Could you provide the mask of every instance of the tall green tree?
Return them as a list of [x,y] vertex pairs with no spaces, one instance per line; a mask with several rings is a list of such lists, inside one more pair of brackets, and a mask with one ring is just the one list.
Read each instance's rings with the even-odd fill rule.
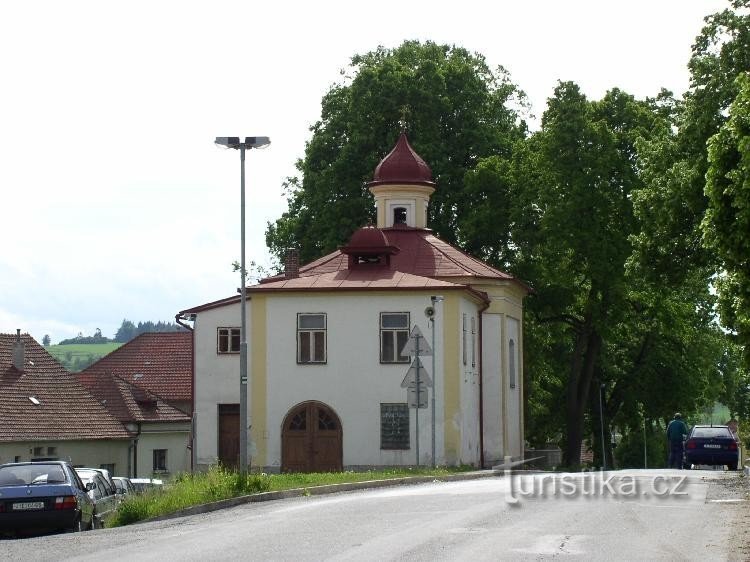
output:
[[[709,167],[706,179],[706,191],[709,201],[707,212],[703,224],[704,240],[720,259],[722,268],[717,283],[720,296],[722,323],[736,332],[740,340],[750,351],[750,73],[744,73],[735,80],[738,92],[729,109],[729,118],[709,142]],[[748,365],[750,365],[750,353],[748,353]]]
[[524,137],[525,126],[512,106],[524,97],[502,68],[492,71],[482,56],[459,48],[427,42],[407,41],[394,50],[381,48],[352,58],[344,81],[331,87],[322,100],[321,119],[311,127],[312,137],[306,146],[304,158],[297,162],[298,176],[287,179],[288,209],[275,223],[268,226],[266,240],[271,252],[280,259],[289,247],[299,247],[301,261],[313,260],[346,242],[353,231],[375,218],[374,201],[366,186],[377,164],[394,145],[402,127],[406,128],[410,142],[431,167],[438,187],[430,203],[430,225],[440,237],[451,243],[462,242],[463,218],[470,214],[471,201],[465,196],[464,175],[482,158],[494,155],[508,155],[514,141]]
[[674,100],[667,96],[662,96],[662,109],[672,120],[673,128],[653,138],[639,147],[645,187],[634,194],[636,214],[642,219],[642,230],[636,238],[641,260],[647,260],[655,265],[651,272],[659,281],[677,284],[694,268],[710,269],[717,266],[716,255],[703,243],[701,225],[709,201],[705,192],[705,178],[709,167],[707,145],[709,139],[718,132],[727,119],[729,106],[738,94],[737,76],[750,70],[750,0],[733,0],[726,10],[706,17],[705,25],[696,39],[688,66],[691,74],[690,88],[681,100]]

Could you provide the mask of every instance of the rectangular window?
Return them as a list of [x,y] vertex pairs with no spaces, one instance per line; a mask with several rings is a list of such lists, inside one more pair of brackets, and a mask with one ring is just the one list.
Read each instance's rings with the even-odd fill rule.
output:
[[472,367],[476,367],[476,320],[473,316],[471,319],[471,363]]
[[53,446],[48,446],[47,449],[47,455],[50,456],[56,456],[57,454],[57,447]]
[[297,362],[302,364],[315,363],[326,363],[326,349],[327,317],[325,313],[299,313],[297,316]]
[[380,313],[380,363],[409,363],[409,357],[400,354],[407,342],[409,337],[409,313]]
[[217,329],[217,353],[221,354],[228,353],[239,353],[240,349],[240,328],[221,327]]
[[33,450],[33,455],[36,457],[43,456],[44,454],[44,447],[34,447]]
[[153,449],[153,472],[167,472],[167,449]]
[[509,339],[509,374],[510,388],[516,388],[516,356],[515,343],[513,339]]
[[467,365],[467,318],[466,314],[463,314],[462,319],[462,357],[463,365]]
[[410,435],[409,424],[410,418],[408,405],[404,403],[381,403],[381,449],[390,450],[405,450],[410,448]]

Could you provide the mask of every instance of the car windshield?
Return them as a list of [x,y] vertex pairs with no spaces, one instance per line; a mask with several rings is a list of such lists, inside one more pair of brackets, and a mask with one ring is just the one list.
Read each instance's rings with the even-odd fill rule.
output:
[[10,466],[0,467],[0,486],[28,485],[47,484],[59,484],[67,482],[65,474],[61,466],[57,465],[18,465]]
[[721,438],[732,437],[727,427],[696,427],[694,429],[692,437],[699,438]]

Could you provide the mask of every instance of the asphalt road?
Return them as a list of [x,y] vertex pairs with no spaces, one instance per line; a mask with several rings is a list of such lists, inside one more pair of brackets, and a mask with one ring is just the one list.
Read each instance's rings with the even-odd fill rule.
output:
[[252,504],[206,514],[93,532],[0,541],[0,560],[201,560],[541,560],[554,559],[585,560],[737,560],[731,537],[731,527],[727,522],[745,495],[737,490],[735,473],[655,470],[531,476],[503,476],[463,482],[435,483]]

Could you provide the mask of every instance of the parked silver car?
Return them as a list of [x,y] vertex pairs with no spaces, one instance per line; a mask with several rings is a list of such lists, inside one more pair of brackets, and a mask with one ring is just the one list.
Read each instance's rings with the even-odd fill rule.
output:
[[114,483],[110,484],[98,470],[75,468],[76,471],[88,490],[88,494],[94,503],[94,528],[103,528],[107,522],[115,513],[120,501],[115,491]]

